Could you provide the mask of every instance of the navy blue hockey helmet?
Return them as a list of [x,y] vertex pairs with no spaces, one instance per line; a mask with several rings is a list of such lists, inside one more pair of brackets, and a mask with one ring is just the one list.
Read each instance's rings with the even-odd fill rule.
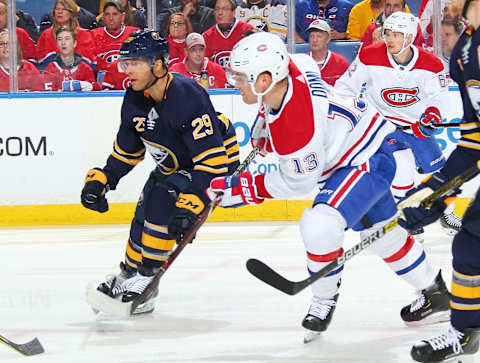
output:
[[165,66],[167,66],[169,55],[169,46],[168,41],[157,32],[149,30],[141,30],[130,33],[130,35],[122,45],[120,52],[120,58],[125,60],[130,59],[146,58],[149,61],[150,65],[153,65],[157,57],[161,57]]

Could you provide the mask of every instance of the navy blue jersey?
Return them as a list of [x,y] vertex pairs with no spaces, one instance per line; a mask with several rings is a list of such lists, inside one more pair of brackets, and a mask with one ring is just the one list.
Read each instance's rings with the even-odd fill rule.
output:
[[[126,91],[121,112],[121,123],[112,152],[104,169],[107,173],[111,189],[115,188],[119,179],[125,175],[144,158],[145,152],[148,151],[156,162],[158,171],[167,176],[179,170],[185,170],[192,176],[191,189],[200,191],[206,190],[212,177],[226,175],[230,163],[238,160],[238,147],[232,125],[227,134],[223,121],[219,120],[207,93],[196,81],[178,74],[169,74],[164,99],[156,104],[145,92],[134,91],[130,88]],[[226,145],[229,150],[231,158],[227,156]]]

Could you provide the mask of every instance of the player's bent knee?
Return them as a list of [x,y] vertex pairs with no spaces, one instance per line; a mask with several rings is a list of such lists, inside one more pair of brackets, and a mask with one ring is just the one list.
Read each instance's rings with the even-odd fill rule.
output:
[[342,244],[346,222],[344,218],[339,211],[326,204],[318,204],[311,209],[305,210],[300,221],[300,231],[307,251],[316,254],[324,254],[338,249]]

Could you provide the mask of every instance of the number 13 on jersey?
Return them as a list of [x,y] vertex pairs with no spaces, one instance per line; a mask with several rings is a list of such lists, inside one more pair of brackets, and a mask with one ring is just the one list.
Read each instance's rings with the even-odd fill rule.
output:
[[292,159],[292,162],[294,166],[295,173],[299,174],[303,174],[306,172],[313,172],[317,170],[319,166],[318,155],[314,152],[312,152],[308,154],[302,159],[296,158]]

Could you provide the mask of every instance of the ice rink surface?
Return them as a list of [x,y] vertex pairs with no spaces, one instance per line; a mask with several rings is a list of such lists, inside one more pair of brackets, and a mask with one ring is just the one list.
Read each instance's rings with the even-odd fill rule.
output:
[[[45,354],[27,358],[0,344],[0,362],[97,363],[130,363],[179,362],[215,363],[226,362],[310,363],[333,362],[412,362],[409,356],[410,347],[416,341],[442,333],[448,328],[448,323],[418,328],[405,327],[399,316],[400,308],[415,299],[415,294],[406,283],[391,272],[379,258],[366,251],[349,261],[345,267],[338,305],[328,331],[318,340],[304,346],[301,322],[309,307],[311,295],[309,288],[295,296],[288,296],[261,282],[247,272],[244,262],[251,257],[259,258],[290,279],[299,280],[307,277],[304,249],[296,223],[284,222],[263,223],[209,223],[202,227],[195,241],[184,250],[162,279],[155,313],[126,320],[106,315],[95,316],[85,301],[85,287],[90,282],[97,284],[108,274],[118,271],[118,263],[122,260],[129,226],[99,226],[32,228],[0,228],[1,283],[0,298],[0,334],[17,343],[24,343],[37,336],[45,348]],[[434,266],[442,268],[448,287],[451,280],[451,240],[436,223],[426,229],[425,242],[428,257]],[[348,231],[344,247],[348,248],[359,241],[359,235]],[[480,354],[461,362],[480,361]]]

